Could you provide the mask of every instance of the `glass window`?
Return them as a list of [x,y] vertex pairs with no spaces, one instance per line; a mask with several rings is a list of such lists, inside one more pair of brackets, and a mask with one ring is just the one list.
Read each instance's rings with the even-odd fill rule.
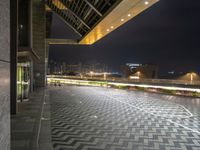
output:
[[29,0],[19,0],[18,11],[18,32],[19,40],[18,42],[19,46],[24,47],[29,47],[30,40],[29,35],[30,37],[30,15],[29,6],[30,8],[29,4]]

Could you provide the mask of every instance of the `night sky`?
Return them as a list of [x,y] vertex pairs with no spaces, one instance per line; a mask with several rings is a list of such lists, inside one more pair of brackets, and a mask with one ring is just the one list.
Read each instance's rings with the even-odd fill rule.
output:
[[[177,68],[186,68],[193,69],[200,68],[200,0],[162,0],[125,24],[93,45],[87,46],[77,46],[71,45],[63,46],[55,45],[50,47],[50,60],[61,61],[65,61],[68,63],[76,63],[80,62],[84,63],[89,62],[89,63],[98,62],[107,64],[115,71],[120,71],[120,66],[128,62],[137,63],[152,63],[158,65],[163,70],[167,70]],[[75,33],[55,15],[53,16],[52,33],[51,38],[79,38]]]

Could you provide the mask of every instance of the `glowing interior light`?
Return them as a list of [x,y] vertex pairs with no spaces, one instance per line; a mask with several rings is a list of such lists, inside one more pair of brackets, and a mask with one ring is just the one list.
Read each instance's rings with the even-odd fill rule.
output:
[[124,20],[125,19],[121,19],[122,23]]
[[128,14],[128,17],[132,16],[130,15],[132,14]]
[[109,32],[111,30],[108,29],[105,31]]
[[21,25],[20,23],[20,29],[24,28],[23,27],[22,23]]
[[112,29],[115,27],[113,26],[109,27]]

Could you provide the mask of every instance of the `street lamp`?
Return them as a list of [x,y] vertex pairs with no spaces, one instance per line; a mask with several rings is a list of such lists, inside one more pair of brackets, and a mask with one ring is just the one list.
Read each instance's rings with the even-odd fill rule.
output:
[[193,74],[191,72],[190,77],[191,83],[193,80]]
[[139,71],[137,71],[138,79],[140,79],[140,76],[141,72]]
[[106,76],[107,78],[106,73],[105,71],[103,75],[104,75],[104,80],[106,80]]
[[82,80],[83,77],[83,74],[81,72],[80,76]]
[[92,71],[90,71],[90,75],[91,79],[92,79],[94,72]]
[[194,78],[194,76],[197,74],[195,73],[191,72],[193,73],[188,73],[189,77],[190,75],[190,81],[192,85]]

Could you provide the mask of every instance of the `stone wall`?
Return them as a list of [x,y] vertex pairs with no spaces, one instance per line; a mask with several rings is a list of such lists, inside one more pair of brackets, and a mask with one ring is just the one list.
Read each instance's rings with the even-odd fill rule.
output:
[[0,0],[0,150],[10,150],[10,5],[9,0]]
[[46,30],[46,26],[45,19],[46,21],[45,8],[44,1],[40,0],[32,0],[32,35],[33,45],[33,49],[37,54],[40,58],[40,60],[36,62],[34,62],[34,72],[35,86],[37,87],[41,87],[45,86],[45,76],[46,72],[45,63],[45,46]]

